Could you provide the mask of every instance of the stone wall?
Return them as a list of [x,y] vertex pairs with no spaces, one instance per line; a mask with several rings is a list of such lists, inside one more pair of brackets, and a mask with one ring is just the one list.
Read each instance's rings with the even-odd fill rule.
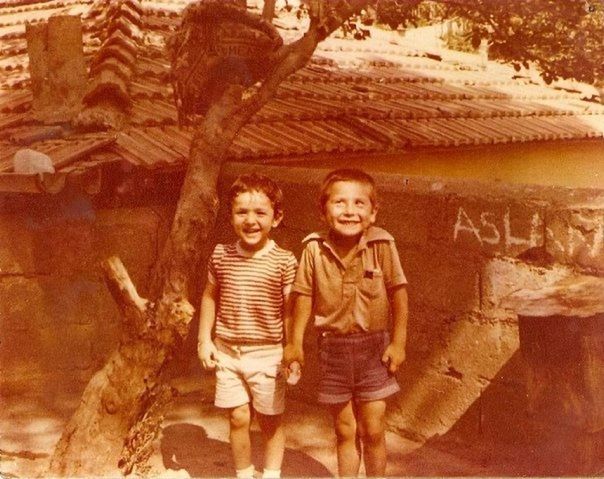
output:
[[100,268],[101,261],[112,255],[120,255],[136,284],[143,290],[158,251],[160,232],[165,231],[167,208],[149,207],[117,208],[96,208],[86,195],[66,192],[57,196],[3,197],[0,210],[0,319],[2,334],[0,345],[1,394],[72,389],[78,392],[104,362],[109,352],[114,349],[119,335],[119,315],[104,283]]
[[[539,288],[541,278],[556,278],[552,268],[565,268],[590,277],[604,276],[604,191],[453,181],[375,173],[381,199],[377,222],[394,235],[409,282],[410,309],[407,358],[398,376],[403,390],[389,404],[388,426],[409,437],[426,441],[452,434],[468,443],[514,442],[532,445],[545,434],[543,425],[548,423],[551,438],[563,428],[571,428],[567,436],[589,444],[581,450],[592,450],[601,457],[604,405],[599,399],[604,386],[602,320],[592,322],[569,336],[579,368],[556,368],[555,357],[538,349],[553,346],[559,328],[524,318],[522,327],[515,311],[502,306],[501,298],[518,287]],[[24,201],[4,200],[0,209],[0,312],[1,327],[0,360],[2,394],[31,392],[31,388],[70,387],[79,391],[115,345],[119,334],[116,310],[100,275],[99,262],[111,254],[119,254],[142,293],[166,230],[173,204],[115,208],[93,206],[85,196],[66,193],[53,197],[39,195]],[[223,177],[223,192],[240,171],[261,171],[275,178],[285,191],[285,219],[274,235],[279,243],[299,255],[303,236],[322,226],[317,208],[318,188],[326,170],[228,164]],[[313,330],[308,328],[306,365],[301,384],[291,393],[314,402],[315,371]],[[182,373],[195,364],[196,324],[174,371]],[[551,372],[569,388],[557,391],[555,398],[564,406],[544,410],[538,406],[552,387]],[[224,207],[219,214],[215,240],[225,241],[233,238]],[[539,328],[546,328],[548,340],[541,344]],[[581,383],[579,402],[573,385]]]
[[[535,345],[522,347],[518,316],[514,310],[501,306],[501,298],[518,288],[539,288],[567,270],[589,276],[604,276],[604,193],[600,190],[573,190],[564,188],[454,181],[375,173],[381,200],[377,223],[394,235],[409,282],[410,315],[408,329],[407,359],[398,376],[403,391],[390,403],[389,426],[406,436],[422,440],[439,437],[453,431],[465,441],[537,444],[545,422],[565,428],[572,420],[577,428],[567,435],[602,438],[604,424],[601,420],[604,404],[594,398],[604,385],[602,366],[603,352],[596,347],[604,338],[602,321],[594,323],[587,346],[573,350],[583,370],[566,367],[556,378],[570,390],[560,392],[555,398],[564,404],[553,414],[536,411],[527,399],[542,395],[543,384],[552,387],[548,374],[536,375],[532,357],[520,352]],[[227,168],[224,181],[226,187],[240,171],[261,171],[275,178],[286,192],[285,220],[274,236],[282,245],[300,253],[300,241],[308,232],[322,227],[317,207],[319,185],[327,170],[233,165]],[[310,327],[307,338],[308,361],[300,388],[294,393],[312,400],[315,391],[314,336]],[[571,391],[582,373],[589,385],[578,406]],[[218,230],[225,240],[231,238],[224,208],[220,214]],[[552,324],[547,336],[560,336],[559,342],[565,342],[564,332]],[[582,415],[589,427],[575,421],[577,415]],[[553,467],[542,471],[553,473],[560,470]]]

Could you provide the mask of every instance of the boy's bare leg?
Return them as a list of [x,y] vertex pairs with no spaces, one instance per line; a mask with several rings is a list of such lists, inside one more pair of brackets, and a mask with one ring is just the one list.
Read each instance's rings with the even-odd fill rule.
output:
[[385,418],[386,402],[383,400],[376,400],[377,401],[358,402],[357,405],[358,418],[363,446],[363,457],[367,476],[385,476],[387,457],[385,441]]
[[282,415],[265,415],[258,413],[257,418],[264,440],[264,469],[273,470],[280,470],[284,455],[285,439],[285,435],[282,420]]
[[331,406],[330,410],[334,421],[337,443],[338,475],[342,477],[357,477],[360,466],[360,445],[357,433],[357,425],[352,400],[348,402]]
[[251,447],[250,434],[251,412],[249,403],[244,405],[231,409],[229,414],[230,424],[230,432],[229,436],[235,467],[238,470],[245,469],[251,465]]

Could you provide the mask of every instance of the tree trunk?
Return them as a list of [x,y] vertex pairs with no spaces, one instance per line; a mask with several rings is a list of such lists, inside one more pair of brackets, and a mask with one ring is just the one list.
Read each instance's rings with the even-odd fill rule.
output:
[[193,314],[193,307],[185,300],[176,300],[172,297],[165,297],[156,304],[139,297],[120,259],[112,257],[104,265],[107,284],[122,313],[124,329],[122,341],[103,369],[96,373],[85,389],[80,406],[67,425],[57,446],[51,462],[51,474],[60,476],[101,475],[116,475],[118,458],[128,431],[152,400],[158,384],[159,373],[179,337],[185,333]]
[[199,265],[203,245],[214,224],[218,205],[216,189],[221,164],[236,132],[235,123],[231,121],[241,92],[237,89],[227,91],[220,102],[212,108],[194,135],[190,155],[190,161],[169,238],[165,244],[151,280],[151,297],[160,298],[156,303],[139,296],[119,258],[110,258],[104,266],[106,282],[122,314],[123,334],[118,350],[112,355],[103,369],[96,373],[85,389],[80,406],[65,428],[51,461],[50,474],[58,476],[119,475],[118,462],[128,431],[141,417],[156,395],[163,367],[171,356],[180,339],[186,335],[195,310],[187,300],[191,282]]
[[272,22],[274,15],[275,10],[276,0],[265,0],[264,2],[262,14],[262,18],[270,22]]
[[195,308],[188,302],[191,281],[196,277],[205,241],[214,224],[218,208],[217,183],[222,163],[236,134],[259,109],[273,96],[279,85],[287,76],[305,65],[320,42],[354,12],[359,10],[367,1],[349,0],[330,10],[330,14],[311,15],[309,31],[295,43],[283,46],[274,58],[273,68],[268,69],[264,82],[247,90],[237,85],[228,85],[222,95],[210,108],[202,122],[196,129],[191,145],[189,163],[171,230],[152,275],[149,300],[139,296],[119,258],[110,258],[104,265],[106,283],[121,312],[124,330],[119,346],[102,369],[94,375],[85,390],[79,407],[67,425],[51,459],[50,474],[54,476],[115,476],[119,474],[118,461],[129,431],[140,420],[159,392],[161,372],[180,340],[187,333]]

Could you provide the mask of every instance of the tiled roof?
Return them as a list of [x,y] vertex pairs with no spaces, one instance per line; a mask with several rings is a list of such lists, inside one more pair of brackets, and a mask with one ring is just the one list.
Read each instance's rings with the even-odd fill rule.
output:
[[[604,137],[604,105],[587,99],[583,93],[544,85],[528,76],[519,76],[513,69],[491,62],[484,64],[461,57],[452,60],[424,54],[408,43],[393,38],[368,42],[331,38],[321,44],[308,66],[286,80],[273,98],[238,135],[229,152],[235,159],[260,159],[334,152],[383,152],[423,148],[600,138]],[[84,49],[91,71],[86,106],[94,105],[108,87],[119,93],[120,107],[127,121],[118,134],[61,137],[36,141],[35,134],[29,134],[29,147],[52,153],[55,165],[59,168],[85,157],[89,151],[107,151],[107,159],[117,156],[144,167],[170,167],[186,160],[192,129],[179,129],[169,76],[170,66],[164,48],[165,39],[179,26],[182,10],[189,2],[182,0],[119,0],[111,1],[62,0],[40,1],[0,1],[0,125],[2,148],[0,171],[10,171],[10,155],[23,145],[23,132],[40,128],[31,115],[32,96],[29,91],[24,21],[41,21],[56,13],[81,13],[84,23]]]
[[189,128],[179,128],[175,126],[167,126],[165,127],[134,127],[118,134],[116,143],[110,147],[110,151],[134,164],[150,167],[169,167],[184,162],[187,158],[193,131]]
[[[93,134],[79,135],[65,138],[45,139],[38,141],[34,140],[30,142],[22,139],[17,136],[11,136],[6,140],[0,140],[0,172],[11,172],[13,165],[13,156],[19,149],[26,148],[34,149],[47,155],[51,158],[56,171],[72,165],[79,160],[86,159],[90,154],[111,146],[116,141],[115,134],[102,133],[100,134]],[[22,136],[24,132],[22,129],[20,132]]]

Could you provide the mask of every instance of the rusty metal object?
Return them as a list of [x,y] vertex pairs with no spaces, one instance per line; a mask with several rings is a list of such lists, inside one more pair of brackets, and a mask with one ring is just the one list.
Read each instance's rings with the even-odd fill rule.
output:
[[246,87],[252,85],[262,79],[270,69],[274,53],[282,44],[282,39],[273,25],[260,17],[249,13],[238,5],[219,2],[204,2],[189,6],[185,11],[180,29],[169,41],[172,64],[172,75],[176,102],[181,123],[192,115],[205,113],[214,99],[218,98],[229,84],[238,84]]

